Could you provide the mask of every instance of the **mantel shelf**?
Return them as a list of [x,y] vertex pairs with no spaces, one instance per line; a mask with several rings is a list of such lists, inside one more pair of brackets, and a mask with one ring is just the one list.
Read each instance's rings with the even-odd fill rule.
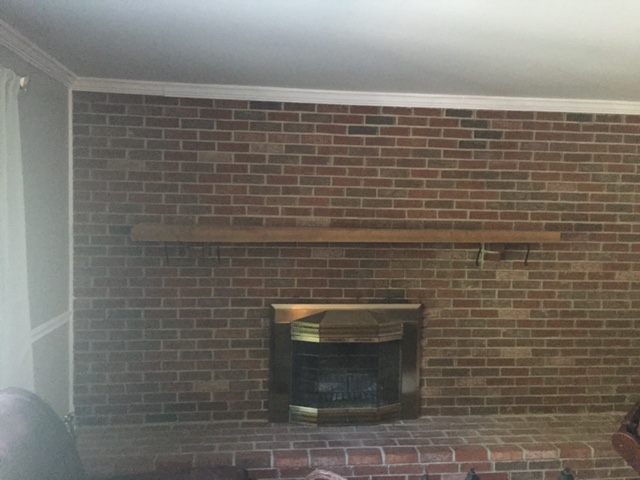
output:
[[303,228],[233,227],[199,226],[152,224],[143,224],[132,227],[131,235],[132,241],[191,243],[236,244],[285,243],[442,243],[458,244],[463,243],[507,243],[512,244],[551,243],[560,242],[560,232],[493,230],[486,231],[476,230],[426,230],[404,229],[369,229]]

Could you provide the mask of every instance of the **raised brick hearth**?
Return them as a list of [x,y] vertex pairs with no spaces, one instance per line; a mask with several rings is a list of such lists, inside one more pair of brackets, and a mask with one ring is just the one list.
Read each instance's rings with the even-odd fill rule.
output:
[[95,475],[216,464],[234,464],[247,468],[254,480],[300,479],[316,468],[328,469],[353,480],[418,480],[427,472],[430,480],[464,480],[469,469],[474,468],[483,480],[558,480],[561,469],[570,468],[579,480],[632,480],[638,475],[612,450],[610,438],[619,425],[620,417],[612,414],[587,415],[491,416],[437,417],[397,422],[393,424],[364,427],[312,427],[287,424],[243,423],[232,422],[92,427],[80,428],[78,443],[81,455],[89,471]]

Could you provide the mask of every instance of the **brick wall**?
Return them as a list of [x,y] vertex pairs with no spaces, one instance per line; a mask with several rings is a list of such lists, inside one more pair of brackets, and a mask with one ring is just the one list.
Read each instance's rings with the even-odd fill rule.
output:
[[[94,93],[74,93],[75,395],[77,414],[83,423],[113,423],[267,418],[269,305],[290,302],[423,302],[426,308],[421,376],[422,410],[424,415],[515,414],[625,410],[640,396],[640,116],[396,108],[172,98]],[[215,249],[132,242],[128,236],[132,225],[157,222],[235,226],[293,226],[492,230],[538,230],[562,232],[561,243],[532,246],[528,266],[524,262],[526,245],[488,245],[484,263],[476,265],[477,245],[437,245],[269,244],[221,246],[219,259]]]

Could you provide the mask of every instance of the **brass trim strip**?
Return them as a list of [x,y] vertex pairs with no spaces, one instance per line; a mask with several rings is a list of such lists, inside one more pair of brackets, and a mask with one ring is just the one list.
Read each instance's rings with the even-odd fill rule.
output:
[[323,426],[354,424],[369,424],[393,421],[400,418],[401,410],[401,404],[397,403],[380,407],[352,408],[314,408],[294,405],[290,405],[289,410],[289,421],[293,423],[298,423],[310,425]]

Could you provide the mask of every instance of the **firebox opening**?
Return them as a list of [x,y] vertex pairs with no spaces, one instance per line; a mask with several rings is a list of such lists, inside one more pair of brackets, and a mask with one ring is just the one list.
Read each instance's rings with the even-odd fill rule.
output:
[[365,423],[376,423],[383,418],[390,421],[399,418],[401,401],[400,370],[400,341],[377,343],[343,343],[325,344],[293,341],[293,370],[292,394],[290,408],[290,421],[296,423],[326,424]]
[[403,418],[418,417],[419,403],[417,386],[419,341],[418,328],[421,310],[419,305],[273,305],[270,401],[269,410],[271,421],[326,425],[365,424],[388,422]]

